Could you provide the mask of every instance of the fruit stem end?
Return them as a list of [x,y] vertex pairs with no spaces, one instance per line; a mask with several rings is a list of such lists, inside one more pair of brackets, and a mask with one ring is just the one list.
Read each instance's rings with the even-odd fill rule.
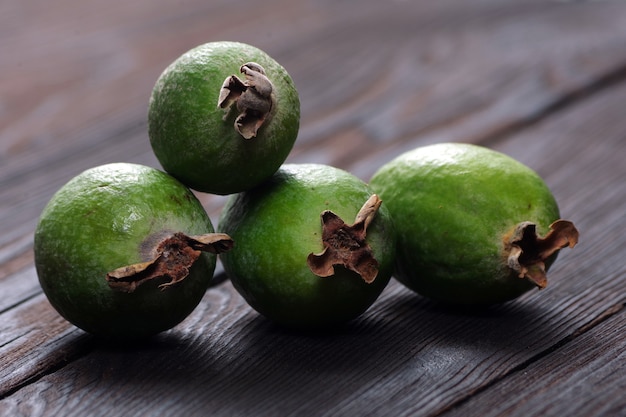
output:
[[505,249],[507,257],[507,265],[516,272],[520,278],[524,278],[529,280],[541,289],[547,287],[546,262],[550,257],[561,249],[567,247],[573,248],[578,243],[579,233],[572,222],[560,219],[551,224],[549,232],[543,237],[539,237],[536,232],[536,225],[531,222],[523,222],[518,224],[510,235],[505,238]]
[[131,293],[144,283],[160,279],[166,281],[159,285],[159,289],[164,290],[184,280],[189,274],[190,269],[200,256],[202,251],[216,254],[231,250],[234,241],[227,235],[222,233],[212,233],[194,236],[189,236],[179,232],[165,237],[157,244],[154,257],[148,261],[124,266],[107,273],[106,279],[110,288],[116,291]]
[[347,225],[341,218],[331,211],[327,210],[321,213],[322,227],[322,241],[324,249],[320,254],[310,253],[307,259],[307,263],[311,271],[318,276],[326,278],[335,274],[334,265],[341,265],[359,274],[366,283],[372,283],[378,274],[379,265],[373,254],[369,244],[365,241],[367,228],[374,218],[383,201],[374,193],[368,199],[357,214],[353,225]]
[[244,139],[251,139],[256,137],[258,131],[266,120],[275,104],[274,89],[273,85],[267,76],[264,68],[256,62],[247,62],[240,67],[240,72],[245,76],[245,82],[235,75],[228,76],[223,83],[219,94],[217,107],[225,110],[225,120],[235,107],[239,112],[234,124],[235,129]]

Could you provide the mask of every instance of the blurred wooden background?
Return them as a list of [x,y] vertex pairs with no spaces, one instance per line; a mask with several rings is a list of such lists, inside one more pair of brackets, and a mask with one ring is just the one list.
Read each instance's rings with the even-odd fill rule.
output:
[[[626,1],[477,0],[403,1],[241,1],[3,0],[0,9],[0,415],[348,415],[494,416],[499,415],[626,415],[624,218],[626,211]],[[81,170],[112,161],[137,162],[159,167],[149,147],[146,124],[147,105],[152,86],[163,69],[183,52],[201,43],[217,40],[240,40],[264,49],[289,71],[299,91],[302,104],[301,132],[288,162],[320,162],[344,168],[367,181],[380,165],[402,152],[424,144],[447,141],[476,142],[507,153],[538,171],[553,190],[565,218],[575,221],[581,232],[580,246],[562,253],[551,273],[549,288],[480,314],[465,315],[428,302],[393,282],[372,309],[340,334],[323,336],[287,334],[255,315],[226,281],[210,290],[198,310],[181,325],[147,345],[127,350],[104,345],[65,322],[52,310],[39,287],[32,263],[32,234],[41,210],[55,191]],[[215,220],[225,198],[199,194],[201,201]]]

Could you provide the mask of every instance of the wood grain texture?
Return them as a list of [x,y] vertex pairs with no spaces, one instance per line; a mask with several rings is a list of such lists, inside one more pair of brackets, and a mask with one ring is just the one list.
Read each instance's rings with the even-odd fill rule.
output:
[[[0,60],[0,275],[0,415],[311,415],[327,416],[356,415],[620,415],[625,404],[619,395],[626,383],[623,368],[625,279],[623,226],[626,209],[626,121],[621,112],[626,95],[626,4],[619,2],[482,1],[388,2],[285,1],[273,0],[260,5],[245,1],[55,2],[7,0],[0,8],[0,46],[12,58]],[[322,162],[347,169],[366,180],[381,164],[404,151],[430,142],[453,141],[481,143],[513,156],[538,171],[554,192],[564,217],[573,220],[582,231],[579,246],[562,253],[549,276],[549,288],[483,312],[452,311],[420,298],[393,281],[375,305],[360,319],[334,334],[293,334],[275,327],[251,311],[227,281],[210,289],[198,309],[184,323],[143,345],[122,348],[104,345],[61,319],[41,294],[32,262],[32,232],[43,205],[66,180],[92,165],[121,160],[159,166],[149,148],[145,120],[148,97],[158,74],[179,54],[200,43],[220,39],[239,40],[261,46],[286,67],[294,79],[302,100],[302,128],[289,162]],[[218,215],[225,197],[197,194],[213,218]]]
[[626,371],[626,322],[624,309],[621,305],[620,311],[614,316],[564,345],[554,352],[526,367],[522,367],[503,381],[492,386],[483,393],[473,396],[469,401],[442,415],[447,417],[458,416],[470,417],[548,415],[618,416],[626,414],[626,398],[624,394],[626,386],[622,376]]

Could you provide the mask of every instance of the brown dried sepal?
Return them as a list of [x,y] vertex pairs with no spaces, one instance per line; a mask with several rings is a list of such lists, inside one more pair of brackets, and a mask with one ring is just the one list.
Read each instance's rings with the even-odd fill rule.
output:
[[110,288],[121,292],[132,293],[141,285],[147,282],[155,280],[166,280],[158,286],[162,291],[184,280],[189,275],[189,270],[203,251],[217,254],[230,250],[233,245],[233,241],[228,235],[220,233],[212,233],[195,236],[188,236],[182,233],[176,233],[163,239],[158,245],[155,250],[156,255],[152,260],[121,267],[107,273],[106,278]]
[[579,233],[572,222],[560,219],[550,225],[550,230],[543,238],[536,235],[536,224],[529,222],[523,222],[517,225],[505,246],[508,254],[507,258],[508,266],[517,272],[519,277],[528,279],[540,288],[546,288],[547,280],[545,263],[547,259],[560,249],[567,247],[573,248],[578,243]]
[[377,276],[379,264],[375,258],[369,245],[365,240],[367,227],[372,221],[382,201],[375,193],[366,202],[357,214],[355,221],[352,225],[347,225],[341,218],[331,211],[327,210],[321,213],[322,225],[322,242],[325,250],[318,254],[308,254],[307,263],[312,272],[321,277],[328,277],[334,275],[334,265],[341,265],[359,274],[366,283],[372,283]]
[[270,113],[274,104],[273,89],[273,85],[266,75],[264,68],[258,64],[253,62],[249,62],[240,66],[240,72],[246,77],[244,82],[234,74],[226,78],[221,88],[218,100],[218,107],[227,110],[225,119],[228,115],[234,103],[239,113],[235,121],[234,126],[238,133],[246,139],[250,139],[256,136],[258,130],[263,124]]

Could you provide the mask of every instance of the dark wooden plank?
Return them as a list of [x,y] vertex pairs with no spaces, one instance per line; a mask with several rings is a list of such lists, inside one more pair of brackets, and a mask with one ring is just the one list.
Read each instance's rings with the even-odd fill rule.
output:
[[[2,285],[5,290],[0,301],[0,314],[10,310],[21,303],[41,293],[41,288],[38,282],[35,269],[33,265],[29,263],[29,266],[9,274],[2,278]],[[5,334],[2,334],[4,342]]]
[[624,306],[619,306],[623,309],[616,315],[573,340],[554,352],[528,366],[516,370],[515,373],[447,413],[441,415],[447,417],[462,416],[466,417],[515,416],[561,416],[565,415],[604,416],[626,416],[625,378],[626,370],[626,320]]
[[14,308],[3,314],[3,319],[0,325],[0,333],[4,341],[0,346],[0,354],[3,358],[0,364],[0,398],[4,396],[31,380],[54,370],[88,351],[92,342],[91,338],[76,328],[70,325],[55,312],[41,293],[31,299],[23,302]]

